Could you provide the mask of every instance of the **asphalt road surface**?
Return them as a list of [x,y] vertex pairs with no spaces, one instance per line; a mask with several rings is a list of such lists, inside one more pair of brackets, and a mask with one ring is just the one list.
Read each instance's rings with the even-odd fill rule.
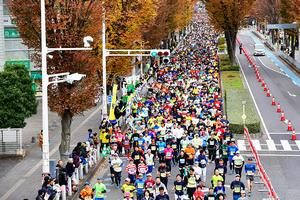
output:
[[[300,191],[298,185],[298,180],[300,180],[300,175],[297,170],[300,163],[300,140],[291,141],[291,132],[287,132],[287,124],[280,121],[280,113],[276,113],[276,106],[271,106],[271,98],[267,96],[260,84],[257,80],[253,69],[250,67],[245,55],[240,55],[238,51],[236,54],[238,63],[241,65],[241,70],[244,75],[257,106],[258,111],[262,118],[266,134],[258,139],[254,140],[263,165],[271,180],[272,184],[280,199],[289,200],[296,200],[300,199]],[[285,74],[280,66],[284,65],[273,53],[266,48],[267,54],[266,56],[253,57],[262,77],[265,81],[271,92],[276,97],[276,102],[280,102],[281,106],[285,113],[287,119],[291,120],[296,131],[298,137],[300,137],[300,89],[286,73]],[[250,55],[253,55],[254,49],[254,44],[258,42],[258,38],[248,30],[246,31],[241,31],[238,36],[244,47],[248,51]],[[248,149],[247,141],[244,147]]]
[[[107,189],[107,200],[121,200],[123,196],[121,189],[116,188],[111,182],[109,168],[107,167],[104,172],[103,170],[99,171],[95,175],[95,177],[101,176],[100,177],[104,178],[104,184],[106,185]],[[169,177],[168,182],[168,192],[171,200],[175,199],[174,195],[174,191],[172,190],[173,184],[175,180],[176,175],[180,172],[177,166],[174,167],[172,166],[171,176]],[[253,193],[252,197],[249,198],[249,200],[260,200],[264,198],[267,198],[268,196],[266,192],[260,192],[257,190],[265,190],[265,188],[260,184],[255,184]],[[227,197],[228,200],[232,199],[232,195],[231,191],[229,187],[232,180],[233,182],[234,178],[234,175],[229,172],[231,170],[228,170],[228,174],[226,176],[225,185],[225,189],[228,199]],[[210,182],[215,165],[214,163],[210,163],[207,167],[207,177],[206,186],[209,187],[211,186],[211,182]],[[124,169],[122,172],[122,179],[121,183],[123,184],[124,183],[124,179],[127,178],[127,174]],[[158,163],[156,160],[156,164],[152,174],[154,179],[156,177],[157,167],[158,167]],[[123,169],[125,168],[128,163],[127,158],[122,158],[123,162],[124,162]],[[242,181],[245,185],[246,186],[245,174],[243,171],[242,177]],[[260,178],[256,177],[254,182],[260,182]],[[95,179],[90,183],[93,184],[97,181]],[[208,188],[205,189],[208,190]]]

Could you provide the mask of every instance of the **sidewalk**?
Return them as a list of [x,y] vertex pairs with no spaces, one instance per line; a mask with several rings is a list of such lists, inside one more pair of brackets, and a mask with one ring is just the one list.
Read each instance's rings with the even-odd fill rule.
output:
[[280,50],[279,46],[272,44],[268,38],[267,37],[267,36],[261,33],[255,29],[251,29],[251,31],[261,39],[267,46],[271,47],[272,50],[278,55],[282,58],[286,60],[287,58],[289,62],[295,62],[295,66],[296,65],[300,66],[300,50],[295,50],[295,59],[294,59]]
[[[42,173],[42,165],[41,152],[37,145],[32,145],[28,147],[29,149],[27,156],[22,160],[10,167],[10,169],[6,171],[5,175],[1,176],[0,183],[1,186],[0,191],[0,200],[15,199],[35,199],[37,192],[40,187],[42,179],[41,175]],[[71,146],[72,149],[78,141],[82,141],[86,140],[87,134],[87,129],[91,127],[94,131],[98,131],[98,126],[100,115],[99,106],[96,107],[85,112],[83,116],[78,116],[73,119],[71,129],[72,131]],[[55,116],[55,113],[50,113],[49,117],[50,125],[50,159],[59,159],[59,154],[58,150],[61,138],[60,135],[61,130],[61,126],[59,121],[59,117]],[[24,134],[25,142],[31,140],[31,136],[36,136],[37,133],[33,131],[40,129],[41,123],[41,118],[38,111],[38,114],[28,119],[28,125],[27,129]]]
[[[37,141],[37,137],[39,133],[42,128],[42,104],[41,100],[38,100],[37,113],[26,120],[26,125],[23,129],[22,131],[23,135],[23,147],[26,151],[26,155],[23,159],[27,159],[28,156],[31,155],[31,151],[37,151],[38,149]],[[20,162],[23,160],[18,158],[2,158],[0,164],[0,180],[3,178],[8,171]],[[60,120],[59,116],[55,113],[49,111],[49,128],[50,136],[51,136],[54,131],[59,127],[60,127]],[[35,137],[36,139],[35,143],[32,143],[32,137]],[[50,137],[50,142],[51,143],[52,142]]]

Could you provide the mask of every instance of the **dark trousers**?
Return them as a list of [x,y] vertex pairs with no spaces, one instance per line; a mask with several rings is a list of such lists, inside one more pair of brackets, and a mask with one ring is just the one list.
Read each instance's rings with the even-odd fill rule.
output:
[[216,158],[216,149],[208,149],[209,154],[208,157],[210,160],[214,161]]
[[114,177],[116,185],[119,186],[121,182],[121,172],[114,172]]
[[241,171],[242,173],[242,167],[238,168],[235,168],[235,173],[240,175],[241,176],[242,175]]
[[166,164],[167,168],[167,172],[168,170],[170,173],[171,169],[171,161],[173,160],[169,159],[165,159]]
[[196,188],[187,188],[187,192],[189,199],[193,199],[193,195],[196,190]]

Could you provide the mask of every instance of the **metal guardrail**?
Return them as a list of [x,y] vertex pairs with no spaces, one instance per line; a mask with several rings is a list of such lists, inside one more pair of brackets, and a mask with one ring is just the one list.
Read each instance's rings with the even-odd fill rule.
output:
[[[265,170],[262,164],[261,163],[260,159],[256,150],[255,147],[254,147],[247,128],[245,126],[244,131],[244,133],[247,139],[251,149],[252,153],[253,154],[256,161],[256,164],[262,179],[262,183],[264,184],[267,189],[267,191],[269,194],[269,198],[273,200],[279,200],[279,198],[272,185],[269,177],[265,171]],[[263,191],[264,193],[265,191],[265,190]]]
[[22,128],[13,128],[11,129],[0,129],[0,156],[24,156],[25,154],[25,149],[24,151],[23,147]]

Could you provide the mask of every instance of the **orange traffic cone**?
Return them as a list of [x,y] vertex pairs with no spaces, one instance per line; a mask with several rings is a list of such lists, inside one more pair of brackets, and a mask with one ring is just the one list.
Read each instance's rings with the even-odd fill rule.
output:
[[260,76],[258,78],[258,82],[262,82],[262,80]]
[[271,96],[270,91],[271,90],[267,89],[267,93],[266,96],[269,97]]
[[265,84],[264,80],[260,81],[262,82],[261,86],[264,87],[265,85]]
[[277,113],[280,113],[281,111],[281,107],[279,102],[277,105]]
[[281,118],[280,119],[281,121],[285,121],[286,117],[285,119],[285,116],[283,109],[281,113]]
[[268,89],[265,83],[264,90],[265,91],[269,90]]
[[297,139],[296,137],[296,133],[294,129],[292,132],[292,138],[291,138],[293,141]]
[[288,131],[293,131],[293,129],[291,121],[289,119],[288,124],[287,132]]
[[272,100],[272,101],[271,105],[274,106],[276,105],[275,99],[273,95]]

